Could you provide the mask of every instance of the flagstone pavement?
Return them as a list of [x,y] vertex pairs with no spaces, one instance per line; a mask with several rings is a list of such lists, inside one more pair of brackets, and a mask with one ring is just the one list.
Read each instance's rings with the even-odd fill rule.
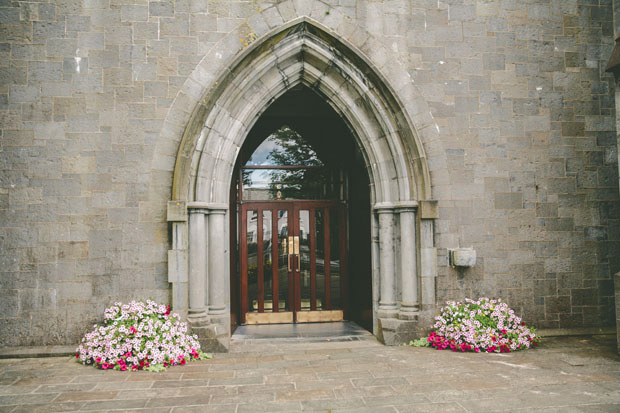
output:
[[0,360],[0,412],[142,410],[160,412],[216,411],[223,412],[298,411],[362,411],[375,412],[533,410],[545,412],[620,411],[620,359],[615,353],[615,338],[611,336],[585,336],[579,337],[548,338],[539,349],[507,354],[454,353],[423,348],[382,346],[372,338],[340,341],[288,341],[268,340],[234,344],[232,353],[215,355],[212,360],[198,361],[160,373],[103,371],[81,365],[66,357]]

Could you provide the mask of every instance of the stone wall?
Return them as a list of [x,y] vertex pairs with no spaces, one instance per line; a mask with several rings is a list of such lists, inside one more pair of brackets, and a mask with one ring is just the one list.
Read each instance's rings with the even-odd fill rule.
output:
[[[168,1],[124,0],[67,0],[32,2],[0,0],[0,305],[0,337],[3,345],[74,343],[112,301],[149,297],[167,303],[170,294],[167,272],[168,231],[165,202],[170,199],[174,156],[154,157],[155,150],[174,155],[179,145],[166,139],[164,119],[183,119],[195,108],[182,106],[190,75],[209,51],[238,53],[266,31],[303,14],[340,33],[349,21],[366,28],[346,35],[361,44],[368,35],[384,42],[383,60],[404,65],[430,112],[426,118],[436,131],[434,143],[425,142],[439,214],[434,230],[439,254],[438,300],[483,296],[502,296],[533,325],[548,328],[598,327],[614,324],[614,293],[611,275],[620,270],[620,221],[613,77],[603,71],[613,45],[611,1],[551,0],[282,1],[276,2],[184,0]],[[473,269],[458,271],[447,266],[447,248],[474,247],[479,261]],[[230,60],[211,61],[209,78],[224,70]],[[235,30],[244,33],[233,44],[220,41]],[[174,101],[183,113],[171,112]]]
[[[455,66],[445,69],[444,88],[438,87],[433,79],[422,79],[427,85],[421,86],[432,106],[443,135],[450,171],[445,191],[434,193],[441,203],[437,239],[440,247],[473,246],[482,258],[476,268],[459,274],[444,266],[440,267],[438,292],[444,298],[484,295],[508,297],[509,303],[537,326],[548,328],[569,328],[611,324],[614,317],[612,276],[619,267],[619,204],[615,189],[617,177],[617,150],[614,127],[613,77],[603,71],[613,45],[611,2],[571,1],[454,2],[448,8],[448,28],[437,28],[436,42],[453,25],[452,35],[430,60],[444,60],[434,67]],[[454,64],[447,57],[456,57]]]

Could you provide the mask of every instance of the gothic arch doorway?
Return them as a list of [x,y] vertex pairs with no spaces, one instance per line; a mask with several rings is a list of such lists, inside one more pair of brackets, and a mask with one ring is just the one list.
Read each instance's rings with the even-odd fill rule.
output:
[[372,329],[372,292],[370,252],[370,195],[369,182],[362,155],[348,127],[323,98],[300,84],[290,90],[271,104],[254,125],[240,150],[231,191],[231,329],[237,321],[242,324],[259,324],[353,320],[367,329]]
[[[353,138],[369,182],[367,193],[370,210],[370,253],[372,288],[372,331],[385,343],[396,344],[419,333],[418,322],[433,312],[435,299],[436,254],[433,244],[433,220],[436,216],[436,205],[430,198],[431,191],[429,171],[423,147],[404,106],[388,82],[364,55],[334,33],[307,18],[300,18],[268,33],[249,47],[221,71],[195,108],[183,135],[175,164],[172,197],[168,210],[173,248],[169,253],[169,279],[172,284],[172,299],[175,310],[184,312],[205,347],[215,351],[225,351],[229,344],[231,317],[236,317],[230,287],[235,281],[229,240],[235,232],[230,208],[231,192],[241,151],[262,114],[279,98],[299,86],[307,87],[336,113]],[[217,60],[217,54],[204,57],[211,62]],[[411,86],[404,82],[401,93],[407,92]]]

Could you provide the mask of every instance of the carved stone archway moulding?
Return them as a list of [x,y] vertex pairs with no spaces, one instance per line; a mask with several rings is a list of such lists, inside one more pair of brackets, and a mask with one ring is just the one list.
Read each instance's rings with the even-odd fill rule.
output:
[[[392,75],[389,82],[361,51],[329,29],[308,18],[298,18],[265,34],[242,52],[228,64],[203,60],[175,101],[169,119],[182,118],[177,102],[191,103],[190,93],[200,88],[202,92],[185,124],[174,165],[172,200],[168,206],[168,220],[171,224],[173,246],[169,253],[169,280],[172,284],[172,302],[175,310],[185,314],[205,346],[212,350],[226,350],[229,342],[230,306],[228,210],[230,186],[237,155],[252,126],[269,104],[296,85],[303,84],[322,96],[348,125],[360,148],[369,173],[371,198],[375,212],[371,223],[373,276],[373,333],[388,344],[397,344],[417,335],[435,304],[436,253],[433,240],[433,221],[437,213],[436,202],[431,200],[430,175],[424,148],[410,118],[411,100],[417,110],[421,107],[406,71],[387,66]],[[154,161],[166,171],[170,156],[164,152],[167,144],[161,143]],[[206,58],[217,59],[218,53],[227,44],[224,40],[220,48],[216,47]],[[425,134],[434,137],[430,124],[424,123]],[[171,120],[164,132],[171,133],[177,128]],[[423,122],[431,118],[417,112],[414,116]],[[213,78],[210,72],[219,66],[221,72]],[[403,104],[393,86],[410,105]]]

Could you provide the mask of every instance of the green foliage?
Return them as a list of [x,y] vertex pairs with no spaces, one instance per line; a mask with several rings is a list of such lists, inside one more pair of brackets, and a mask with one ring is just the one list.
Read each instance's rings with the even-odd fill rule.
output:
[[203,351],[198,351],[199,356],[198,359],[200,360],[211,359],[212,357],[212,355],[207,353],[201,352]]
[[166,370],[166,367],[163,366],[163,364],[154,364],[144,368],[145,371],[154,372],[161,372]]
[[417,347],[426,347],[430,346],[430,344],[427,339],[426,337],[423,337],[417,340],[411,340],[409,343],[410,346]]

